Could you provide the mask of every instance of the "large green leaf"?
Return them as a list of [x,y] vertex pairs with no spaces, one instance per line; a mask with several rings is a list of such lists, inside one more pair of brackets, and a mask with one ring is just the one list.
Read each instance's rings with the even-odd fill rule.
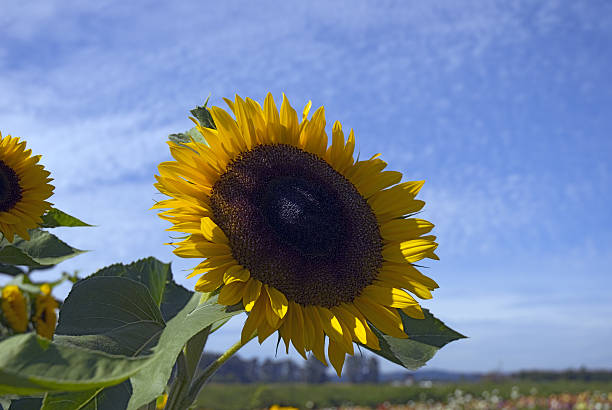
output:
[[109,410],[126,409],[132,390],[129,380],[126,381],[115,386],[99,389],[90,390],[82,392],[74,392],[50,393],[45,396],[41,410],[63,410],[67,409],[84,410]]
[[427,309],[423,309],[425,319],[414,319],[409,317],[401,311],[397,310],[402,318],[405,332],[410,338],[404,339],[397,338],[384,334],[373,326],[371,328],[378,338],[381,349],[377,350],[371,349],[364,345],[364,347],[378,355],[411,370],[415,370],[426,364],[435,354],[438,350],[448,343],[466,337],[449,328],[441,321],[433,316]]
[[[155,315],[150,312],[160,306],[165,319],[169,320],[184,308],[193,294],[173,281],[170,265],[162,263],[153,258],[147,258],[128,265],[116,264],[105,268],[77,284],[67,299],[60,315],[60,323],[56,332],[56,340],[67,343],[84,345],[109,352],[128,354],[150,352],[149,348],[157,342],[165,326],[158,316],[151,322]],[[128,381],[123,383],[123,387],[114,387],[90,391],[89,395],[77,393],[54,394],[47,397],[48,407],[57,404],[61,407],[62,402],[80,403],[83,409],[108,409],[125,408],[132,392],[131,385]],[[81,324],[91,322],[87,315],[96,315],[102,319],[92,325],[85,326]],[[145,298],[143,293],[149,293],[150,303],[135,299]],[[95,292],[94,306],[89,306],[92,301],[89,296]],[[140,310],[142,306],[148,306],[144,313]],[[107,295],[109,289],[115,296]],[[193,310],[194,306],[190,306],[186,312]],[[112,321],[121,318],[122,323]],[[126,313],[132,316],[126,318]],[[121,312],[114,312],[118,308]]]
[[48,211],[42,217],[43,222],[40,226],[44,228],[67,227],[90,227],[92,226],[56,208],[52,208]]
[[176,315],[187,303],[193,293],[176,283],[173,279],[171,269],[171,265],[163,263],[152,257],[148,257],[127,265],[119,264],[115,264],[102,269],[93,274],[92,277],[104,277],[115,276],[128,278],[139,282],[146,286],[156,304],[161,310],[164,320],[167,321]]
[[135,410],[153,400],[163,392],[169,378],[175,362],[185,343],[195,335],[213,323],[227,319],[244,311],[229,309],[217,303],[217,296],[213,297],[203,304],[198,306],[200,299],[200,294],[196,293],[189,302],[173,319],[169,321],[161,336],[152,356],[145,367],[131,378],[133,393],[128,408]]
[[49,391],[78,391],[114,385],[125,380],[141,368],[146,362],[146,358],[131,358],[110,355],[106,353],[73,346],[53,343],[34,334],[30,333],[11,337],[0,342],[0,394],[15,394],[26,395],[42,393]]
[[17,237],[13,243],[9,243],[5,238],[0,241],[0,263],[12,265],[20,265],[38,268],[55,265],[65,260],[73,257],[84,252],[68,245],[52,234],[42,230],[36,229],[30,231],[30,241]]
[[141,283],[127,278],[102,276],[89,278],[75,284],[60,311],[59,321],[54,339],[57,343],[75,345],[116,355],[133,356],[149,353],[151,348],[155,345],[165,325],[160,312],[147,287]]

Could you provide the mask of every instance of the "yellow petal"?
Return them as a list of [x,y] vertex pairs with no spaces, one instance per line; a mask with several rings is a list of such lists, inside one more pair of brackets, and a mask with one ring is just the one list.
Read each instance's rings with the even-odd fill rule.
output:
[[224,273],[223,280],[225,284],[236,282],[246,282],[250,277],[250,272],[246,269],[239,265],[234,265]]
[[205,293],[212,292],[218,288],[223,283],[223,279],[224,269],[216,269],[209,272],[199,278],[195,286],[196,291]]
[[401,338],[407,338],[408,336],[404,333],[402,320],[397,310],[387,308],[375,302],[373,302],[368,298],[360,296],[354,300],[354,304],[365,317],[369,321],[378,329],[384,333],[391,336]]
[[287,312],[289,303],[287,299],[284,294],[275,288],[271,286],[265,285],[265,288],[270,298],[272,311],[281,319],[284,317]]
[[297,304],[292,302],[291,309],[289,309],[289,313],[291,316],[291,340],[297,352],[306,360],[307,358],[305,353],[304,344],[304,321],[301,306]]
[[331,308],[332,312],[346,325],[356,340],[357,341],[364,344],[367,342],[366,332],[364,324],[353,315],[349,312],[340,306],[336,306]]
[[387,241],[396,242],[400,242],[420,236],[432,230],[434,226],[433,224],[423,219],[410,218],[408,219],[395,219],[381,224],[380,231],[382,238]]
[[402,308],[417,305],[419,304],[409,295],[403,290],[392,287],[385,287],[372,284],[362,290],[361,296],[369,298],[385,306],[396,308]]
[[237,304],[242,299],[245,285],[243,282],[233,282],[223,286],[219,294],[218,302],[224,305],[231,306]]
[[260,281],[255,279],[251,279],[247,284],[243,297],[243,303],[246,311],[248,312],[252,310],[255,303],[259,297],[262,285]]
[[258,300],[255,304],[253,308],[248,315],[247,320],[246,320],[241,333],[241,341],[243,344],[250,340],[256,331],[261,322],[265,320],[264,305],[264,300]]
[[425,238],[420,238],[399,243],[389,243],[383,247],[382,254],[385,260],[398,263],[401,263],[405,261],[412,263],[427,257],[431,257],[432,252],[438,247],[437,243]]
[[365,330],[366,336],[366,340],[365,345],[375,350],[380,350],[379,339],[374,333],[369,326],[366,319],[360,311],[352,304],[345,303],[340,306],[348,311],[363,323]]
[[225,234],[216,224],[210,217],[204,217],[201,219],[201,223],[200,230],[201,228],[201,233],[208,241],[216,243],[221,243],[228,244],[228,240]]
[[369,198],[368,202],[377,216],[380,222],[384,222],[388,220],[419,211],[424,206],[424,202],[414,199],[417,194],[423,185],[425,181],[414,181],[399,184],[393,187],[376,193]]
[[188,258],[206,258],[216,256],[220,256],[231,255],[231,250],[228,245],[201,241],[199,242],[193,242],[182,245],[173,251],[178,256]]
[[[263,297],[265,304],[264,302],[265,317],[269,324],[273,327],[277,327],[279,323],[280,319],[276,313],[271,306],[270,296],[268,292],[261,292],[264,294],[259,298]],[[264,285],[264,287],[266,286],[268,285]]]
[[345,352],[343,349],[341,344],[335,341],[330,339],[328,349],[329,360],[336,371],[338,377],[340,377],[345,359]]
[[416,306],[411,306],[401,309],[405,314],[412,318],[419,319],[424,319],[425,317],[423,312],[420,306],[418,305],[414,305]]
[[353,352],[352,337],[349,330],[340,321],[331,310],[320,306],[317,306],[321,320],[322,326],[325,332],[331,339],[335,340],[343,345],[345,351],[352,353]]
[[321,320],[319,314],[314,306],[305,306],[304,311],[305,317],[309,319],[313,326],[314,337],[312,340],[312,351],[316,358],[324,364],[327,365],[327,361],[325,355],[325,334],[323,330]]
[[389,272],[396,273],[402,275],[406,277],[410,280],[415,281],[421,283],[426,286],[430,290],[439,288],[438,284],[433,280],[427,276],[424,275],[412,265],[406,262],[400,263],[396,263],[385,261],[381,268],[381,272]]
[[398,272],[386,271],[381,269],[376,278],[379,281],[384,285],[381,286],[394,287],[401,287],[415,294],[422,299],[432,299],[432,294],[426,285],[413,279],[408,276]]
[[374,175],[362,177],[358,184],[356,186],[364,198],[368,198],[374,194],[392,185],[399,183],[402,177],[402,173],[395,171],[384,171]]

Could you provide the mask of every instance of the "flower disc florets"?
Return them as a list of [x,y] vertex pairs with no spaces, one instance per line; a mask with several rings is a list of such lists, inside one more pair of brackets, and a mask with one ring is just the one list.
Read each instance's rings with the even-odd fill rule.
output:
[[303,305],[337,306],[343,302],[352,302],[366,286],[372,283],[382,263],[382,243],[376,219],[366,201],[349,181],[321,159],[296,147],[284,144],[258,146],[242,154],[228,165],[226,171],[213,186],[210,198],[215,222],[227,235],[233,255],[240,264],[249,269],[251,276],[279,290],[290,300]]

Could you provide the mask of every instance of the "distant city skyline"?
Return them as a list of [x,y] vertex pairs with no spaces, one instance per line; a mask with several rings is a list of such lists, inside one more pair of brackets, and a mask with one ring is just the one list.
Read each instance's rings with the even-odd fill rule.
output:
[[[611,368],[612,262],[611,162],[612,154],[612,86],[609,79],[612,60],[612,3],[601,1],[435,2],[311,2],[300,4],[265,1],[246,4],[232,1],[209,4],[193,1],[153,6],[147,2],[102,1],[93,3],[54,0],[42,2],[3,2],[0,24],[0,132],[24,138],[54,178],[55,193],[51,200],[57,207],[97,227],[61,229],[58,235],[77,248],[93,250],[35,278],[51,277],[64,270],[79,270],[83,276],[115,262],[127,263],[151,255],[171,264],[177,281],[191,290],[197,279],[184,279],[196,262],[173,256],[166,224],[149,208],[162,197],[153,187],[157,164],[170,158],[165,142],[168,134],[190,129],[189,110],[210,96],[211,104],[226,107],[221,97],[248,96],[262,102],[269,90],[279,102],[284,91],[297,110],[312,99],[314,107],[325,106],[328,134],[335,119],[354,131],[361,157],[377,153],[407,180],[426,180],[419,197],[427,202],[422,216],[436,224],[440,261],[427,262],[426,273],[440,284],[432,299],[422,303],[451,327],[470,337],[447,345],[425,368],[471,371],[534,369]],[[210,338],[209,348],[218,352],[238,338],[245,317],[241,314]],[[273,336],[261,346],[253,342],[241,350],[242,357],[286,357]],[[381,361],[383,371],[401,369]],[[65,286],[55,293],[64,297],[69,289]]]

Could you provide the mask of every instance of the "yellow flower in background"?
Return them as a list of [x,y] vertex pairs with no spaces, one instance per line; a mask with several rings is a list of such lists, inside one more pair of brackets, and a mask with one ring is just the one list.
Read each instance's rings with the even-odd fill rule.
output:
[[28,322],[28,315],[27,311],[26,300],[21,291],[16,285],[7,285],[2,290],[1,297],[2,297],[0,305],[2,309],[2,313],[6,321],[13,330],[18,333],[22,333],[27,330]]
[[164,395],[159,396],[156,400],[156,409],[161,410],[163,410],[165,407],[167,403],[168,399],[168,394],[166,393],[162,394]]
[[303,357],[309,350],[326,365],[325,347],[327,335],[329,360],[340,376],[346,354],[354,354],[353,341],[377,350],[381,348],[371,326],[393,337],[406,338],[398,308],[413,318],[424,318],[421,308],[407,290],[422,298],[429,298],[437,283],[420,273],[412,264],[424,258],[437,259],[435,236],[425,236],[433,227],[432,223],[409,216],[422,209],[424,202],[415,199],[423,181],[401,183],[401,172],[383,170],[388,165],[376,156],[366,160],[354,160],[355,139],[352,129],[346,140],[340,122],[334,124],[329,145],[323,106],[308,119],[311,103],[304,108],[301,120],[284,96],[280,111],[269,93],[262,107],[251,99],[226,100],[235,118],[219,107],[209,108],[217,129],[206,128],[195,122],[207,145],[194,141],[183,145],[169,142],[171,153],[175,160],[160,164],[156,187],[170,198],[159,202],[154,208],[167,209],[159,215],[174,224],[169,230],[187,233],[186,239],[176,243],[175,255],[190,258],[205,258],[189,276],[204,274],[195,286],[197,291],[208,292],[221,288],[218,301],[225,306],[242,303],[249,314],[242,331],[242,340],[246,341],[256,332],[260,343],[278,330],[288,350],[291,343]]
[[54,187],[50,183],[49,172],[45,170],[43,166],[38,163],[40,156],[31,156],[31,150],[26,150],[26,141],[19,142],[19,138],[9,136],[3,137],[0,133],[0,231],[8,241],[12,243],[15,233],[24,239],[29,240],[29,235],[27,230],[37,227],[42,221],[41,217],[51,204],[45,200],[52,195]]
[[290,406],[280,406],[275,404],[270,407],[269,406],[269,410],[299,410],[298,408]]
[[57,323],[57,316],[56,311],[59,305],[58,304],[51,294],[51,287],[47,284],[43,284],[41,287],[41,294],[37,295],[35,302],[35,313],[33,319],[37,334],[48,339],[52,339]]

